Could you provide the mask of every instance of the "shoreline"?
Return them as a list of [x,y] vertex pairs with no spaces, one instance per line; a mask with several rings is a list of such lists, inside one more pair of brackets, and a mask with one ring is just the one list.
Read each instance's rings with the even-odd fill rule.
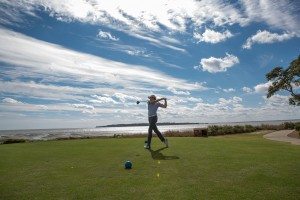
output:
[[[7,131],[0,131],[0,143],[9,143],[29,141],[36,141],[59,140],[78,139],[101,138],[116,138],[123,137],[121,138],[138,137],[146,137],[148,130],[148,126],[141,126],[137,127],[108,127],[104,128],[82,129],[47,129],[29,130]],[[293,129],[297,126],[300,126],[300,120],[294,120],[294,122],[288,121],[262,121],[250,124],[245,122],[240,123],[222,124],[222,123],[206,125],[197,124],[181,125],[159,126],[159,130],[168,137],[170,136],[174,136],[187,137],[185,136],[194,137],[194,128],[200,128],[209,129],[205,135],[213,136],[218,135],[233,134],[258,131],[259,130],[274,130]]]
[[[245,121],[227,122],[211,122],[187,123],[189,122],[184,123],[166,122],[157,123],[158,126],[181,125],[209,125],[228,124],[234,124],[259,123],[263,124],[263,122],[269,122],[273,123],[280,122],[300,122],[300,119],[290,119],[286,120],[279,120],[261,121]],[[99,128],[116,127],[133,127],[146,126],[149,124],[147,123],[134,123],[132,124],[112,124],[100,126],[96,126],[95,128]]]
[[[179,125],[177,126],[184,125],[208,125],[206,126],[213,125],[221,125],[240,124],[277,124],[281,122],[294,122],[292,123],[300,122],[300,119],[287,119],[281,120],[273,120],[261,121],[263,120],[255,121],[245,121],[225,122],[210,122],[196,123],[198,122],[193,123],[181,124],[181,123],[170,125],[160,125],[160,123],[157,123],[157,125],[162,126],[174,126]],[[96,129],[97,126],[93,127],[70,127],[50,128],[35,128],[15,129],[0,129],[0,134],[1,132],[5,132],[16,131],[14,132],[23,131],[38,131],[57,130],[69,130],[88,129]],[[128,127],[128,126],[112,127],[107,127],[111,125],[106,125],[102,126],[98,126],[98,127],[103,128],[117,128]],[[129,126],[130,127],[141,127],[139,126]],[[148,123],[142,123],[145,124],[148,126]],[[160,122],[163,123],[167,123],[165,122]]]

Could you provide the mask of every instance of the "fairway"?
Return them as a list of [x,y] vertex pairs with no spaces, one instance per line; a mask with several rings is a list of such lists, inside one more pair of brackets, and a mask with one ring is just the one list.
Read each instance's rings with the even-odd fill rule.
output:
[[[158,138],[153,138],[152,152],[143,148],[144,138],[102,139],[95,139],[51,141],[4,145],[0,145],[0,199],[131,199],[235,199],[299,199],[300,193],[300,147],[286,143],[270,141],[262,138],[262,135],[255,135],[246,134],[242,135],[221,136],[204,138],[189,137],[183,138],[169,137],[170,148],[166,149],[163,144],[159,142]],[[125,160],[131,160],[134,167],[130,170],[124,169]]]

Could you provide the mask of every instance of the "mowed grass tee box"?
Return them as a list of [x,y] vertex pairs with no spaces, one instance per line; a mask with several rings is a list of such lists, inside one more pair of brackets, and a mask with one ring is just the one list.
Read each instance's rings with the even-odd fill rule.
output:
[[[144,138],[100,139],[93,139],[35,142],[18,144],[0,145],[0,193],[1,199],[173,199],[298,199],[300,195],[300,147],[286,143],[270,141],[265,139],[260,135],[240,135],[220,136],[205,138],[188,137],[184,138],[169,137],[170,147],[166,148],[157,138],[153,138],[152,151],[143,148]],[[128,170],[124,169],[124,163],[128,160],[132,161],[132,169]]]

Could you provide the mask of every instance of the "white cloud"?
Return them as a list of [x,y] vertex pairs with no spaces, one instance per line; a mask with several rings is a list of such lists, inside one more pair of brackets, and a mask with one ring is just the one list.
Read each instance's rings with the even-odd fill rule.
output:
[[181,45],[183,43],[179,40],[168,36],[162,36],[160,39],[163,41],[167,42],[171,44]]
[[80,112],[88,115],[91,114],[93,115],[98,114],[102,114],[108,116],[116,111],[114,110],[122,109],[131,113],[135,113],[140,112],[145,109],[138,107],[132,107],[133,103],[135,106],[135,102],[131,102],[131,106],[127,106],[122,102],[118,102],[114,100],[110,97],[103,96],[93,95],[93,98],[87,99],[81,103],[63,103],[59,101],[51,102],[47,102],[47,104],[23,103],[19,101],[15,100],[11,98],[7,98],[3,99],[0,103],[0,111],[1,109],[0,115],[3,113],[18,113],[22,114],[24,112],[34,114],[35,116],[38,112],[40,116],[48,116],[48,114],[52,112],[56,112],[56,116],[64,115],[65,117],[71,113],[69,112]]
[[116,37],[111,35],[111,33],[99,30],[99,34],[98,32],[97,37],[104,39],[115,41],[117,41],[120,39]]
[[[29,0],[20,2],[16,0],[2,0],[0,10],[1,16],[0,23],[5,24],[17,25],[28,20],[25,16],[32,16],[37,18],[40,12],[45,12],[58,20],[70,22],[76,21],[104,26],[108,28],[120,31],[137,38],[147,41],[152,44],[160,47],[169,48],[187,54],[186,50],[174,45],[182,45],[182,41],[175,39],[176,35],[191,32],[197,33],[200,29],[209,24],[213,27],[219,27],[224,28],[225,26],[237,24],[241,26],[245,26],[255,22],[260,22],[267,23],[271,28],[275,28],[289,32],[294,32],[298,35],[300,35],[299,11],[297,2],[290,2],[288,3],[284,0],[279,0],[275,3],[270,0],[245,0],[232,3],[230,1],[218,0],[211,1],[209,0],[196,1],[192,0],[159,0],[145,1],[141,3],[137,0],[94,1],[78,0],[51,1],[45,0]],[[202,35],[195,33],[195,37],[204,41],[216,43],[224,40],[232,35],[228,30],[222,33],[207,29]],[[113,39],[119,39],[106,32],[104,32],[104,37]]]
[[35,17],[33,18],[38,18],[38,16],[34,13],[36,12],[36,8],[32,3],[28,2],[17,1],[5,0],[1,0],[0,13],[0,24],[6,24],[16,26],[20,26],[20,24],[26,23],[26,19],[25,15],[28,16]]
[[237,91],[233,88],[229,88],[227,89],[223,89],[223,91],[229,93],[229,92],[233,92]]
[[[142,48],[138,46],[134,46],[130,45],[115,43],[111,43],[108,45],[101,45],[96,47],[100,48],[109,49],[115,51],[120,51],[132,56],[137,56],[145,58],[149,60],[150,61],[156,61],[162,64],[167,67],[175,68],[180,69],[184,69],[184,68],[175,64],[173,64],[168,61],[163,60],[157,53],[151,51],[147,51],[147,49],[146,48]],[[184,52],[186,51],[184,50],[183,50]]]
[[76,108],[81,108],[90,109],[94,109],[94,106],[89,105],[85,104],[71,104]]
[[126,53],[133,56],[139,56],[146,57],[150,57],[150,54],[148,54],[144,51],[142,50],[138,50],[135,49],[131,50],[125,50]]
[[[108,116],[114,116],[115,123],[132,123],[141,120],[141,123],[146,117],[146,110],[144,106],[140,106],[121,107],[112,109],[93,105],[94,109],[89,108],[89,104],[83,104],[75,108],[73,104],[66,103],[56,104],[48,104],[46,108],[42,105],[25,104],[9,105],[3,102],[0,106],[1,113],[6,117],[0,120],[0,127],[8,129],[8,128],[25,128],[27,123],[34,121],[42,124],[44,119],[48,122],[37,128],[54,127],[77,127],[88,126],[93,127],[96,125],[111,123],[111,118]],[[243,100],[242,98],[236,96],[229,98],[221,98],[215,103],[204,102],[201,98],[189,97],[170,97],[168,109],[162,109],[159,113],[163,121],[175,121],[180,122],[184,121],[195,122],[225,122],[248,121],[284,119],[290,119],[291,116],[300,117],[300,108],[296,108],[288,105],[288,96],[275,95],[268,99],[265,97],[265,103],[260,105],[259,107],[247,107],[242,104]],[[59,115],[56,115],[56,120],[52,119],[48,116],[41,115],[37,118],[24,115],[22,111],[44,112],[45,109],[49,112],[53,111]],[[78,118],[71,114],[67,114],[71,111],[81,112],[85,115],[79,115],[82,120],[78,126]],[[191,102],[196,103],[191,106],[186,106]],[[101,115],[107,116],[103,118],[96,118]],[[103,94],[104,98],[109,96]],[[64,124],[59,122],[64,120]],[[16,127],[16,122],[18,122],[18,126]],[[119,118],[115,118],[117,114]]]
[[21,112],[25,112],[23,111],[30,112],[38,112],[48,110],[57,110],[55,111],[62,110],[72,110],[69,106],[69,104],[49,104],[48,106],[40,104],[23,103],[23,102],[10,98],[6,98],[2,100],[3,104],[0,103],[0,108],[1,112],[5,111],[16,112],[16,113]]
[[10,93],[21,94],[26,96],[30,96],[32,98],[46,99],[55,100],[68,100],[72,99],[75,100],[79,100],[83,98],[83,97],[79,95],[82,94],[87,93],[87,94],[91,93],[99,92],[99,90],[91,90],[83,88],[79,88],[67,86],[63,86],[40,84],[36,83],[32,81],[31,82],[9,81],[0,81],[0,92],[6,93]]
[[238,103],[238,102],[242,102],[242,98],[234,96],[232,99],[233,99],[233,102]]
[[224,72],[228,70],[226,69],[233,67],[234,65],[239,63],[239,59],[236,56],[226,53],[226,56],[222,58],[214,58],[216,57],[205,58],[201,59],[200,64],[202,66],[197,66],[193,68],[198,69],[202,69],[203,71],[207,71],[211,73]]
[[118,86],[125,87],[152,86],[162,88],[167,88],[171,83],[175,89],[190,90],[201,89],[202,87],[182,79],[175,78],[158,71],[142,66],[126,64],[109,60],[99,57],[66,49],[60,46],[34,39],[24,35],[3,29],[0,29],[0,40],[1,44],[0,49],[0,57],[2,62],[16,66],[16,75],[39,78],[43,75],[44,78],[48,78],[52,77],[53,80],[57,80],[62,79],[71,81],[75,79],[80,83],[91,82],[98,85],[103,84],[109,85],[113,88]]
[[242,102],[242,98],[234,96],[234,97],[227,99],[223,98],[219,98],[218,102],[214,103],[207,103],[203,102],[197,103],[195,107],[192,109],[192,113],[189,113],[193,116],[196,117],[200,117],[209,116],[212,120],[214,117],[216,121],[221,122],[226,117],[234,116],[236,117],[240,115],[240,113],[233,110],[238,110],[236,109],[243,110],[240,108],[243,108]]
[[[125,108],[133,113],[142,113],[142,108],[135,109],[128,105],[137,99],[143,99],[154,92],[161,97],[160,92],[165,92],[170,85],[177,91],[191,91],[195,90],[199,91],[207,89],[200,83],[192,83],[163,73],[157,70],[150,69],[144,66],[130,65],[113,61],[90,55],[70,50],[60,46],[37,40],[21,34],[3,29],[0,29],[0,59],[4,66],[8,63],[11,67],[3,71],[5,75],[14,79],[10,81],[0,81],[0,92],[6,94],[21,97],[29,98],[29,103],[34,99],[39,99],[44,104],[17,103],[12,99],[7,98],[0,103],[0,107],[1,113],[14,112],[22,114],[22,112],[34,112],[46,116],[53,111],[60,115],[66,115],[71,112],[83,112],[85,116],[94,115],[104,115],[111,119],[115,117],[109,116],[116,109]],[[21,80],[24,76],[32,80],[38,79],[39,82]]]
[[159,38],[159,36],[151,35],[152,34],[145,35],[144,33],[126,32],[129,35],[135,37],[139,39],[141,39],[145,40],[149,42],[153,45],[159,47],[165,47],[174,50],[179,51],[183,53],[187,53],[188,52],[184,49],[173,45],[168,42],[164,42],[165,40],[163,41],[156,38]]
[[48,110],[49,109],[48,106],[44,105],[38,105],[36,106],[42,110]]
[[213,43],[213,44],[221,42],[227,40],[229,38],[233,37],[233,35],[230,31],[226,30],[226,31],[222,33],[223,32],[217,32],[213,30],[209,29],[206,29],[204,33],[200,34],[198,33],[194,33],[193,36],[198,42],[198,43],[201,42]]
[[[221,97],[218,102],[214,103],[210,103],[204,102],[199,103],[194,107],[190,110],[186,108],[183,112],[185,117],[185,119],[191,119],[195,118],[203,122],[211,121],[220,123],[221,122],[225,122],[232,121],[230,122],[247,121],[261,121],[281,119],[291,119],[292,115],[294,117],[300,117],[300,108],[296,108],[292,106],[288,105],[288,97],[275,95],[269,99],[266,99],[266,103],[256,107],[245,107],[242,103],[242,99],[239,97],[235,97],[227,99]],[[179,116],[177,112],[175,116]]]
[[243,12],[244,17],[246,17],[249,22],[260,22],[268,24],[270,27],[290,32],[295,32],[299,37],[300,33],[300,27],[299,2],[295,1],[277,0],[275,4],[273,0],[244,0],[240,1]]
[[191,102],[203,102],[203,99],[202,98],[188,97],[187,100]]
[[106,45],[96,46],[100,48],[109,49],[115,51],[120,51],[132,56],[136,56],[146,58],[144,59],[148,59],[148,61],[156,61],[162,64],[167,67],[179,69],[184,69],[184,68],[175,64],[169,62],[172,62],[172,60],[165,61],[158,53],[151,51],[149,51],[145,48],[141,48],[143,47],[129,45],[116,43],[111,43],[108,45]]
[[90,96],[96,99],[89,100],[89,102],[98,104],[109,103],[117,104],[117,102],[113,99],[110,97],[106,95],[101,96],[97,95],[92,95]]
[[283,106],[287,106],[289,103],[289,96],[285,96],[276,94],[272,96],[273,97],[268,98],[265,96],[263,97],[265,101],[267,106],[272,106],[276,107]]
[[244,23],[245,20],[239,11],[234,6],[220,0],[214,1],[204,1],[182,0],[174,0],[171,2],[167,0],[154,0],[150,2],[146,1],[141,4],[139,0],[129,0],[125,2],[121,0],[109,1],[92,1],[78,0],[75,2],[71,0],[59,1],[35,0],[29,0],[20,5],[13,1],[4,1],[5,5],[9,7],[15,8],[17,13],[22,13],[22,6],[26,8],[36,9],[40,7],[48,11],[50,15],[60,20],[68,21],[77,20],[82,22],[106,24],[112,26],[117,25],[131,28],[131,30],[141,30],[150,29],[158,32],[161,31],[162,26],[174,31],[185,31],[187,21],[190,20],[197,25],[201,25],[206,21],[210,21],[217,25],[240,23]]
[[259,84],[254,87],[254,91],[257,93],[266,93],[268,90],[269,86],[273,85],[271,84],[273,83],[269,81],[269,82]]
[[[13,93],[17,95],[23,95],[28,97],[42,100],[61,101],[77,101],[81,102],[86,100],[88,96],[93,96],[93,94],[108,93],[112,94],[116,91],[125,91],[121,89],[117,89],[106,87],[102,87],[90,88],[71,86],[62,86],[55,83],[49,84],[37,83],[32,81],[28,82],[14,81],[0,81],[0,93]],[[147,91],[142,91],[142,89],[135,90],[135,91],[139,91],[143,95]],[[130,91],[124,90],[129,93],[133,93],[134,89]]]
[[245,44],[242,47],[242,48],[247,49],[251,49],[252,45],[256,43],[261,44],[268,43],[268,44],[277,42],[281,42],[285,40],[291,39],[291,38],[295,37],[295,34],[293,33],[284,33],[280,35],[281,34],[273,33],[269,32],[265,30],[264,31],[258,30],[256,34],[252,36],[247,39]]
[[242,102],[242,98],[234,96],[235,97],[230,98],[232,99],[219,98],[219,104],[225,105],[230,104],[238,104]]
[[134,101],[141,100],[140,98],[136,96],[132,96],[117,92],[117,94],[116,92],[113,96],[120,100],[123,104],[124,103],[128,101]]
[[242,90],[243,92],[250,93],[252,92],[252,89],[248,87],[243,87]]
[[190,92],[186,91],[179,91],[172,87],[168,87],[167,89],[174,94],[179,95],[190,95]]
[[72,104],[73,107],[78,111],[80,111],[84,114],[97,114],[97,111],[96,111],[94,106],[85,104]]
[[[275,3],[271,0],[247,0],[239,1],[234,4],[230,4],[230,1],[214,0],[215,1],[207,0],[198,1],[190,0],[175,0],[171,1],[165,0],[159,0],[145,1],[141,3],[137,0],[94,1],[79,0],[75,1],[71,0],[58,1],[36,0],[29,0],[21,2],[14,0],[2,0],[3,5],[1,11],[5,12],[7,20],[22,20],[24,14],[35,15],[35,10],[46,10],[51,16],[64,21],[70,21],[74,20],[86,23],[100,24],[116,28],[117,29],[130,32],[142,32],[149,31],[162,32],[164,27],[172,31],[181,32],[185,31],[189,28],[187,24],[190,23],[192,27],[198,27],[206,23],[212,23],[213,25],[220,26],[237,24],[244,26],[252,22],[264,22],[271,26],[290,31],[294,30],[299,31],[299,23],[298,6],[297,2],[290,2],[288,3],[284,0],[279,0]],[[14,10],[13,13],[8,11]]]
[[[143,2],[143,5],[139,2],[135,0],[123,1],[95,1],[91,2],[82,0],[74,1],[44,1],[31,0],[21,3],[14,1],[4,1],[5,7],[10,9],[1,9],[11,16],[6,17],[13,21],[20,21],[25,13],[35,15],[34,10],[38,10],[38,8],[43,8],[49,12],[50,16],[57,18],[58,20],[69,21],[75,20],[93,24],[98,23],[113,28],[121,30],[128,33],[133,32],[137,35],[153,32],[162,33],[164,27],[174,32],[182,32],[187,30],[187,25],[190,21],[192,26],[197,27],[210,22],[218,26],[223,26],[227,24],[239,24],[243,26],[253,21],[267,21],[271,25],[289,30],[291,29],[298,30],[299,25],[294,14],[296,10],[292,5],[288,5],[283,1],[279,1],[276,6],[270,1],[259,2],[255,1],[245,1],[239,2],[242,8],[242,11],[227,2],[219,0],[215,1],[207,1],[177,0],[172,2],[157,0],[149,2]],[[13,9],[15,12],[8,12]],[[167,37],[165,33],[162,37]],[[163,39],[159,41],[167,41]]]
[[[96,104],[106,104],[110,103],[115,104],[120,104],[124,97],[125,101],[132,100],[139,100],[143,97],[147,97],[152,92],[158,93],[162,90],[151,88],[151,92],[148,88],[139,88],[133,87],[121,89],[117,89],[106,87],[101,87],[97,86],[94,88],[63,86],[48,84],[36,83],[32,81],[31,82],[9,81],[0,81],[0,93],[11,93],[18,96],[24,96],[28,98],[54,102],[85,102],[87,101]],[[8,98],[3,101],[10,102],[15,102]],[[127,95],[122,96],[125,92]],[[96,94],[102,94],[100,95],[94,95]]]
[[10,104],[23,104],[23,103],[14,99],[10,98],[6,98],[2,99],[2,102]]

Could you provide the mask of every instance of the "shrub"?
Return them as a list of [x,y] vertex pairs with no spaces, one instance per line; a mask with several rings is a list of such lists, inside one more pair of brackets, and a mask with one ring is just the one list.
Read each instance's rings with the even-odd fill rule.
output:
[[230,134],[234,133],[234,130],[232,126],[225,125],[221,127],[221,132],[224,134]]
[[244,133],[245,131],[244,126],[236,125],[233,127],[233,132],[236,133]]
[[208,136],[213,136],[218,135],[218,131],[219,127],[216,125],[211,125],[213,126],[208,126]]
[[20,143],[24,143],[27,141],[24,139],[6,139],[1,142],[3,144],[7,144]]
[[284,129],[294,129],[295,128],[295,124],[292,122],[285,122],[283,123]]
[[295,123],[295,126],[294,126],[296,130],[300,133],[300,122]]
[[245,132],[253,132],[257,130],[256,127],[255,127],[251,125],[245,125]]
[[[236,126],[225,125],[221,126],[217,125],[209,125],[207,128],[207,136],[213,136],[230,134],[247,133],[254,132],[260,130],[277,130],[290,129],[295,128],[299,133],[300,135],[300,122],[296,123],[288,122],[283,123],[278,125],[262,124],[259,126],[247,125],[241,126],[243,125],[234,125]],[[169,130],[164,133],[165,136],[170,137],[193,137],[195,136],[193,131],[175,131]],[[133,137],[135,136],[134,134]]]
[[194,135],[193,131],[175,131],[169,130],[165,132],[164,131],[164,135],[168,137],[193,137]]
[[226,125],[222,126],[212,125],[213,126],[208,126],[208,135],[211,136],[221,135],[230,134],[244,133],[249,132],[253,132],[259,130],[261,130],[261,128],[256,126],[248,125],[243,126],[239,125],[232,126]]
[[263,124],[260,126],[262,130],[283,130],[284,128],[284,124],[277,125]]

